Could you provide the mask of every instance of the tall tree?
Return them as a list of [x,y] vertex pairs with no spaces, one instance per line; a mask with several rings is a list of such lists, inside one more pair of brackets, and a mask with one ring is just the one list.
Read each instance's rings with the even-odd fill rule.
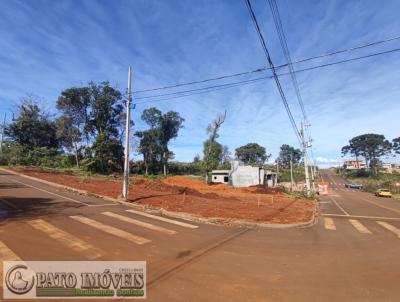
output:
[[158,168],[158,163],[160,160],[160,156],[161,152],[160,147],[158,141],[158,134],[156,129],[148,129],[148,130],[137,132],[134,135],[140,139],[138,150],[143,156],[144,163],[145,167],[145,174],[147,175],[150,170],[153,174]]
[[279,158],[279,163],[288,169],[290,166],[291,159],[293,164],[298,164],[300,161],[302,157],[302,151],[289,145],[285,144],[284,144],[280,147]]
[[391,152],[392,148],[392,144],[386,139],[384,135],[374,134],[369,133],[357,136],[351,139],[347,145],[342,148],[342,152],[345,156],[348,153],[355,155],[363,156],[369,166],[372,170],[375,175],[377,172],[377,166],[379,162],[380,157],[387,154]]
[[118,128],[120,124],[121,112],[123,111],[122,98],[121,92],[114,88],[107,82],[103,82],[99,84],[91,82],[89,85],[91,101],[90,102],[91,107],[88,124],[88,131],[96,135],[103,134],[105,138],[115,138],[119,136]]
[[74,87],[63,90],[59,97],[56,104],[57,109],[61,111],[63,116],[70,121],[71,125],[79,130],[79,136],[75,136],[74,144],[77,145],[81,142],[83,134],[88,139],[89,131],[89,115],[91,104],[92,97],[91,92],[89,87]]
[[203,144],[203,151],[204,155],[203,159],[201,163],[201,168],[202,172],[207,174],[208,176],[208,172],[212,170],[217,168],[220,163],[222,159],[223,146],[217,142],[210,139],[207,139]]
[[181,117],[178,112],[170,111],[164,114],[156,108],[152,107],[144,110],[142,114],[141,118],[151,129],[141,132],[137,132],[136,136],[142,139],[139,146],[139,152],[143,154],[145,163],[145,165],[155,166],[154,161],[158,160],[163,168],[164,175],[167,175],[167,166],[168,160],[172,158],[173,154],[168,147],[170,141],[178,136],[178,132],[183,126],[184,118]]
[[247,164],[255,164],[262,165],[270,156],[270,154],[267,154],[265,148],[261,146],[256,143],[250,143],[236,149],[235,152],[236,157],[240,160]]
[[398,154],[400,154],[400,137],[393,139],[392,143],[393,149],[394,152]]
[[172,152],[168,149],[168,145],[171,140],[176,138],[180,129],[183,127],[184,118],[181,117],[178,112],[170,111],[160,117],[160,129],[159,134],[162,157],[163,171],[165,176],[167,173],[167,168],[166,168],[168,160],[173,157]]
[[78,144],[81,140],[81,133],[79,129],[76,125],[71,117],[67,116],[60,116],[56,121],[57,130],[56,132],[57,138],[62,146],[71,151],[72,150],[74,151],[75,161],[76,167],[79,168]]
[[[204,143],[204,147],[203,153],[204,153],[202,165],[202,169],[205,174],[206,183],[210,182],[209,181],[209,175],[208,175],[211,170],[216,168],[215,163],[216,156],[218,148],[221,146],[221,153],[222,151],[222,146],[215,141],[219,136],[218,132],[222,124],[225,122],[227,112],[226,109],[223,115],[218,115],[208,126],[206,130],[207,134],[209,134],[209,138]],[[219,161],[217,162],[221,161],[220,155],[218,155]]]
[[47,114],[44,113],[38,102],[31,98],[24,98],[18,108],[18,117],[10,124],[5,129],[5,135],[7,136],[17,143],[23,148],[27,150],[44,147],[57,149],[59,145],[56,134],[56,124],[48,118]]

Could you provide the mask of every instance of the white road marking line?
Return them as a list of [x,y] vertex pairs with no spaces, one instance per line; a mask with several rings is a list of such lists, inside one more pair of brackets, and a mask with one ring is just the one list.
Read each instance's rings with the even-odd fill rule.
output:
[[327,204],[332,202],[329,201],[320,201],[317,203],[322,204]]
[[397,228],[393,226],[388,223],[380,221],[376,221],[378,224],[397,235],[398,238],[400,238],[400,229]]
[[372,201],[368,200],[364,198],[359,198],[367,202],[375,205],[382,208],[395,212],[400,214],[400,210],[394,209],[390,207],[385,206],[380,204],[378,204]]
[[[1,261],[0,262],[1,264],[3,260],[8,261],[17,261],[21,260],[17,255],[2,242],[0,240],[0,257]],[[2,270],[1,271],[2,273]]]
[[98,249],[86,242],[69,233],[64,231],[53,225],[41,219],[34,219],[36,220],[27,221],[28,224],[34,228],[44,233],[53,239],[64,245],[69,248],[77,252],[86,252],[89,259],[95,259],[100,257],[104,255],[104,253]]
[[139,215],[154,219],[177,225],[184,227],[193,229],[198,228],[198,226],[189,224],[174,220],[165,218],[160,216],[157,216],[134,210],[127,210],[125,211],[130,212]]
[[321,216],[334,217],[339,217],[344,218],[342,217],[349,218],[355,218],[368,219],[372,219],[374,220],[379,219],[392,220],[396,220],[394,221],[400,220],[400,218],[386,217],[369,216],[351,215],[335,214],[326,213],[322,214],[321,215]]
[[90,204],[87,206],[91,207],[95,207],[108,206],[116,206],[121,204],[113,203],[111,204],[102,204],[94,205]]
[[349,219],[349,221],[357,230],[358,231],[361,233],[366,234],[372,234],[366,227],[357,220],[353,219]]
[[99,222],[82,216],[70,216],[70,218],[93,227],[102,231],[109,234],[122,238],[140,245],[145,244],[151,242],[151,240],[135,235],[119,229]]
[[3,261],[17,261],[21,260],[17,255],[2,242],[0,240],[0,289],[2,289],[3,285]]
[[336,230],[336,227],[334,222],[332,218],[326,217],[324,219],[324,223],[325,229],[332,230]]
[[336,200],[332,197],[330,195],[330,198],[335,204],[345,215],[349,216],[349,213],[348,213],[344,210],[342,206],[340,206]]
[[[13,179],[11,179],[11,180],[24,185],[35,189],[52,195],[68,200],[76,203],[83,204],[88,206],[89,204],[73,199],[62,195],[45,190],[32,185],[27,184],[23,182]],[[1,177],[5,177],[2,175],[0,175]]]
[[172,235],[177,233],[176,231],[168,229],[158,226],[148,223],[117,214],[110,212],[103,212],[101,214],[118,219],[125,222],[133,224],[152,230],[160,232],[165,234]]

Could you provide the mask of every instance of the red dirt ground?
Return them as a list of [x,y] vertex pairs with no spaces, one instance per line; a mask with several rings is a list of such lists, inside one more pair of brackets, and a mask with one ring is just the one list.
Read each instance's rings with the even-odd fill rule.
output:
[[[182,176],[174,176],[161,180],[148,180],[138,177],[132,177],[131,182],[129,200],[135,203],[176,212],[183,212],[202,217],[208,218],[212,217],[219,218],[238,219],[256,222],[287,224],[305,222],[311,219],[315,206],[315,202],[294,198],[284,194],[275,189],[267,189],[261,186],[236,189],[223,184],[208,186],[198,179]],[[89,191],[100,195],[104,195],[116,198],[120,196],[122,185],[121,180],[104,177],[95,177],[85,178],[71,174],[50,172],[43,171],[36,169],[15,168],[12,170],[31,176],[75,188]]]

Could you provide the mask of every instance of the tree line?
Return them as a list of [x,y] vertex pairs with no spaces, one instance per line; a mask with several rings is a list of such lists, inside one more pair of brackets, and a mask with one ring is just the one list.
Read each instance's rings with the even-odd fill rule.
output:
[[[123,145],[126,117],[125,101],[121,92],[107,82],[95,83],[90,81],[86,86],[69,88],[62,91],[56,101],[57,114],[51,114],[42,108],[40,101],[32,97],[24,97],[18,106],[15,118],[4,127],[5,139],[0,157],[0,164],[55,167],[74,167],[93,172],[107,174],[115,172],[122,172],[124,154]],[[169,148],[170,142],[178,137],[180,129],[184,127],[185,120],[178,112],[170,111],[164,113],[158,109],[153,107],[144,110],[141,115],[141,119],[147,126],[146,130],[132,132],[132,138],[137,141],[135,152],[143,156],[143,161],[132,161],[131,165],[133,173],[152,174],[208,174],[214,169],[229,169],[231,159],[238,159],[249,165],[263,165],[270,157],[265,148],[256,143],[249,143],[236,149],[233,157],[228,147],[218,142],[220,128],[225,120],[226,114],[218,116],[208,126],[206,130],[208,137],[203,143],[203,156],[196,155],[191,163],[173,162],[174,154]],[[282,166],[289,166],[290,160],[296,165],[302,157],[301,151],[288,145],[282,145],[277,159]]]
[[396,138],[391,141],[387,140],[384,135],[378,134],[369,133],[354,137],[350,139],[348,144],[342,147],[342,155],[344,156],[348,154],[353,155],[357,161],[361,157],[365,159],[366,164],[371,170],[375,174],[377,174],[378,168],[381,163],[380,158],[386,155],[393,155],[400,154],[400,137]]

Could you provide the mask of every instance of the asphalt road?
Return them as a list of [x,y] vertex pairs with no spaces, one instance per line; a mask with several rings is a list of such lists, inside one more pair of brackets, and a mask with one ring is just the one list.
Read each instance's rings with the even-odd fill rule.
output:
[[311,228],[283,229],[252,229],[214,226],[194,223],[175,219],[165,221],[131,212],[129,207],[113,204],[98,198],[82,196],[50,187],[21,177],[0,172],[0,258],[6,260],[147,260],[147,301],[400,301],[400,202],[345,188],[343,180],[327,170],[321,172],[322,178],[332,184],[330,194],[321,197],[319,222]]

